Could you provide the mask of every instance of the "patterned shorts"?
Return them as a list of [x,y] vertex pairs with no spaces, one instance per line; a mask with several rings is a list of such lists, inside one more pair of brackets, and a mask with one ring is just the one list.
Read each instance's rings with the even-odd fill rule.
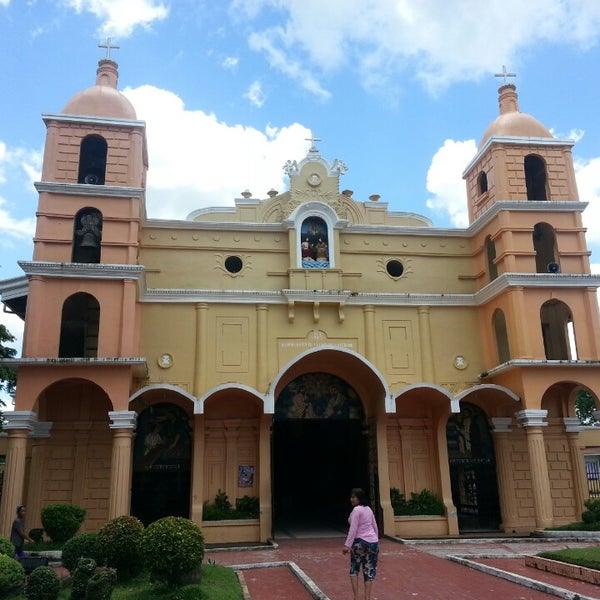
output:
[[376,577],[379,548],[378,542],[370,543],[365,541],[360,538],[356,538],[351,548],[350,555],[351,559],[350,566],[350,576],[357,576],[362,565],[364,581],[372,581]]

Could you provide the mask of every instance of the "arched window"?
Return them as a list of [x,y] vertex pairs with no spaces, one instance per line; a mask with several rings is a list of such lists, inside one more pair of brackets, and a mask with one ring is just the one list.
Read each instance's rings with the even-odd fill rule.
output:
[[493,324],[497,351],[499,364],[500,364],[510,361],[510,351],[505,316],[503,310],[497,309],[493,315]]
[[495,243],[492,239],[491,236],[487,236],[485,240],[485,245],[487,257],[487,262],[488,270],[490,281],[492,281],[498,277],[498,273],[497,266],[495,262],[496,256],[496,252]]
[[102,219],[102,213],[96,209],[87,207],[81,210],[75,215],[72,248],[72,262],[77,263],[99,263],[101,257]]
[[329,268],[330,264],[328,227],[324,219],[316,216],[309,216],[302,223],[300,234],[301,236],[301,242],[302,268]]
[[542,305],[540,312],[541,326],[546,359],[551,360],[574,360],[577,356],[575,342],[575,335],[571,310],[566,304],[558,300],[549,300]]
[[488,181],[487,174],[483,171],[479,174],[478,179],[478,185],[479,193],[480,195],[488,191]]
[[557,257],[556,238],[554,230],[552,226],[542,222],[535,224],[532,237],[533,241],[533,245],[536,255],[536,272],[541,273],[551,272],[555,273],[560,270],[558,264]]
[[61,326],[59,353],[59,357],[63,358],[84,357],[97,357],[98,351],[98,343],[100,308],[99,304],[95,297],[89,294],[81,292],[68,297],[63,304]]
[[533,200],[544,201],[548,199],[547,190],[547,184],[546,165],[543,159],[535,155],[527,155],[524,160],[524,166],[527,194],[527,200]]
[[98,135],[89,135],[82,139],[80,149],[79,164],[78,183],[96,185],[103,185],[105,180],[107,157],[107,143],[105,139]]

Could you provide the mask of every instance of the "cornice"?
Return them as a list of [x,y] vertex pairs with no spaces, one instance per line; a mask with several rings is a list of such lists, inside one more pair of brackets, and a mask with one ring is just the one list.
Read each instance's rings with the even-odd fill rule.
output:
[[122,186],[96,185],[73,183],[68,183],[46,182],[34,182],[35,189],[40,193],[44,192],[67,195],[116,197],[131,198],[144,199],[145,190],[143,188]]
[[205,221],[175,220],[153,219],[146,219],[143,225],[145,229],[181,229],[200,230],[204,229],[214,231],[250,231],[254,232],[258,231],[277,232],[285,233],[288,230],[280,223],[233,222],[221,221],[217,222]]
[[516,369],[529,368],[540,368],[544,369],[549,368],[555,369],[558,367],[563,367],[568,369],[581,368],[592,368],[596,369],[600,368],[600,361],[572,360],[555,360],[523,359],[513,359],[480,374],[479,379],[485,379],[500,374]]
[[119,126],[139,128],[145,128],[146,124],[145,120],[127,119],[108,117],[87,116],[59,113],[42,113],[42,119],[47,126],[50,121],[86,123],[93,125],[102,125]]
[[0,281],[0,296],[2,297],[2,301],[9,300],[15,298],[19,298],[28,294],[28,278],[24,275],[19,277]]
[[36,275],[50,277],[77,278],[108,279],[131,279],[140,280],[144,275],[145,267],[141,265],[107,264],[99,263],[65,263],[33,261],[18,261],[19,265],[28,276]]
[[15,370],[31,367],[58,367],[62,366],[71,368],[98,367],[132,367],[136,376],[147,376],[147,359],[143,357],[122,357],[88,358],[28,357],[24,357],[11,359],[0,359],[0,364]]

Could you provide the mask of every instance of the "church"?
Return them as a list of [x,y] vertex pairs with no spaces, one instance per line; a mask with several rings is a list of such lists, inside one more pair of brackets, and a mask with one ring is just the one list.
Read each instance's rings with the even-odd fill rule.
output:
[[[476,154],[464,171],[470,225],[465,228],[439,228],[419,214],[393,211],[377,196],[357,200],[340,182],[347,168],[342,160],[325,158],[314,143],[305,157],[290,157],[284,168],[290,188],[256,197],[247,190],[229,207],[200,209],[178,220],[157,220],[145,215],[148,156],[144,123],[118,87],[118,65],[108,57],[99,61],[96,84],[70,97],[61,112],[42,114],[47,129],[32,258],[18,262],[24,275],[0,282],[2,304],[25,320],[22,357],[2,362],[19,370],[14,412],[6,413],[6,466],[0,510],[0,528],[8,532],[16,504],[27,503],[30,527],[39,526],[40,508],[51,503],[74,503],[87,509],[84,531],[95,531],[113,517],[131,513],[147,524],[167,514],[188,517],[202,527],[207,542],[263,542],[296,525],[345,527],[351,487],[365,488],[384,534],[395,536],[453,535],[477,531],[523,533],[578,520],[588,491],[575,398],[582,388],[596,398],[600,390],[600,324],[596,293],[600,277],[592,275],[572,157],[573,140],[555,138],[536,118],[520,111],[515,85],[504,82],[499,89],[499,114],[484,131]],[[426,489],[443,502],[444,516],[395,517],[391,501],[398,492],[407,498]],[[259,506],[256,518],[209,521],[202,518],[207,505],[225,493],[231,503],[247,496]]]

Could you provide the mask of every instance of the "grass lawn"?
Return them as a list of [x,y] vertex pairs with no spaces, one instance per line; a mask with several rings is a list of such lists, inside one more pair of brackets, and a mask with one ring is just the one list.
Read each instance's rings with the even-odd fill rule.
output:
[[542,552],[537,555],[541,557],[564,562],[594,569],[600,570],[600,546],[593,546],[595,547],[572,549],[567,549],[550,552]]
[[[243,596],[240,585],[234,571],[226,566],[212,565],[202,565],[202,579],[200,584],[192,584],[183,586],[174,590],[151,584],[147,573],[129,582],[117,585],[110,600],[241,600]],[[69,600],[71,592],[70,588],[61,589],[59,600]],[[10,596],[8,600],[26,600],[24,596]]]

